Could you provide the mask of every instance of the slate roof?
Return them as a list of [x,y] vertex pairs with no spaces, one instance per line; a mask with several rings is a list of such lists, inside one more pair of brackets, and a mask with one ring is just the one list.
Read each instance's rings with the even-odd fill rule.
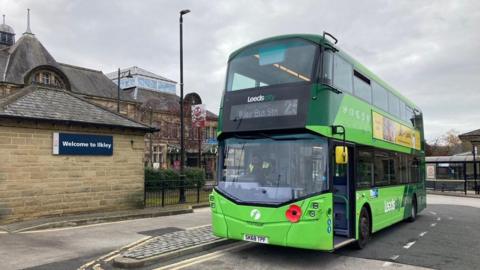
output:
[[89,102],[69,92],[64,90],[48,88],[43,86],[32,85],[25,88],[13,95],[0,100],[0,117],[8,117],[34,119],[82,124],[89,124],[101,126],[118,127],[129,128],[147,131],[154,131],[150,127],[105,109]]
[[55,60],[33,34],[24,34],[16,43],[9,48],[7,58],[3,67],[3,74],[1,74],[2,81],[19,84],[24,84],[24,77],[32,68],[43,65],[47,65],[59,68],[58,64]]
[[[76,66],[60,63],[60,68],[65,74],[68,78],[71,86],[71,90],[75,93],[83,95],[94,96],[117,99],[117,85],[110,80],[104,73],[100,71]],[[123,91],[121,91],[121,99],[125,101],[135,102],[135,100],[129,95]]]
[[465,137],[463,138],[467,137],[471,137],[478,136],[480,137],[480,129],[479,129],[472,131],[462,134],[459,135],[460,138]]
[[8,53],[8,46],[7,48],[1,49],[0,50],[0,81],[3,81],[4,74],[9,54]]
[[[136,99],[137,101],[142,103],[145,107],[150,107],[157,111],[163,111],[178,112],[180,111],[179,96],[172,94],[161,92],[153,91],[141,88],[137,88]],[[131,95],[135,95],[134,89]]]

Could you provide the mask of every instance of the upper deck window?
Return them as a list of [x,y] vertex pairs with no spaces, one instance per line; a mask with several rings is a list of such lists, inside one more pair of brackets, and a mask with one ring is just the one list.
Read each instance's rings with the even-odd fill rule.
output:
[[371,81],[360,73],[356,71],[354,71],[354,94],[357,96],[370,103],[372,102],[372,94]]
[[351,64],[337,54],[336,54],[334,58],[333,84],[341,90],[351,93],[353,92],[353,68]]
[[373,104],[386,112],[388,112],[388,93],[386,89],[374,82],[373,85]]
[[247,48],[230,60],[229,65],[227,79],[227,91],[233,91],[275,85],[302,82],[311,82],[318,46],[305,40],[297,38],[293,38],[263,43],[252,46]]
[[389,105],[389,113],[397,117],[400,117],[400,102],[399,98],[394,95],[394,94],[390,92],[389,95],[388,99]]

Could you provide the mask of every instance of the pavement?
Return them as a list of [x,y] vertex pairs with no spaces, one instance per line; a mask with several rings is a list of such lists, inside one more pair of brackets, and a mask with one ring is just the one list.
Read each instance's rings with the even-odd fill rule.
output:
[[77,269],[88,262],[95,261],[103,256],[127,249],[133,244],[141,242],[163,234],[195,227],[207,225],[210,223],[210,208],[205,208],[194,209],[192,213],[148,218],[135,219],[70,227],[0,234],[0,270],[21,269],[56,270]]
[[480,194],[476,194],[475,192],[470,190],[469,190],[466,195],[464,192],[456,191],[443,191],[427,190],[427,194],[437,195],[446,196],[463,197],[476,198],[480,198]]
[[76,214],[52,217],[35,219],[35,220],[24,221],[0,226],[0,231],[14,233],[36,230],[41,230],[46,229],[77,226],[94,224],[124,220],[155,217],[173,215],[189,213],[193,213],[193,208],[204,207],[210,205],[207,203],[203,204],[187,205],[178,205],[163,207],[140,209],[135,209],[119,211],[102,212],[83,214]]
[[[287,269],[389,269],[478,269],[480,258],[476,253],[480,248],[480,243],[475,240],[480,238],[480,199],[434,195],[428,194],[428,208],[422,211],[414,223],[401,222],[374,235],[365,249],[357,250],[348,246],[333,253],[322,252],[242,242],[231,242],[224,245],[211,247],[193,252],[179,253],[189,247],[198,247],[218,240],[208,234],[210,219],[210,208],[194,209],[193,213],[180,215],[139,219],[73,227],[15,233],[0,234],[0,253],[1,269],[104,269],[119,269],[112,262],[128,255],[133,259],[149,258],[160,255],[169,254],[167,260],[153,261],[148,264],[138,265],[140,270],[151,269]],[[163,243],[171,240],[170,244]]]

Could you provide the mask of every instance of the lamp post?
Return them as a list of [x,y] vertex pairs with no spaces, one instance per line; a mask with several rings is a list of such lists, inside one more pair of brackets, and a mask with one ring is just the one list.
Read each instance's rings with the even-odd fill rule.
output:
[[120,113],[120,94],[121,90],[120,85],[120,79],[124,77],[129,78],[133,78],[133,76],[131,74],[130,69],[127,71],[121,72],[120,68],[118,68],[117,86],[117,113]]
[[184,87],[183,80],[183,15],[184,15],[190,12],[190,10],[186,9],[180,11],[179,25],[180,27],[180,134],[180,175],[181,181],[180,196],[179,200],[181,204],[185,202],[184,175],[184,156],[185,152],[184,145],[184,118],[183,85]]

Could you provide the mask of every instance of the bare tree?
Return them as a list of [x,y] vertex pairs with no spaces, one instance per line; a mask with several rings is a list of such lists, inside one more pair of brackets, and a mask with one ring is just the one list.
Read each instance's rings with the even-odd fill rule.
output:
[[467,142],[461,141],[459,137],[459,132],[453,129],[451,129],[444,134],[430,142],[426,146],[426,156],[444,156],[453,155],[469,151],[471,149],[471,145]]

